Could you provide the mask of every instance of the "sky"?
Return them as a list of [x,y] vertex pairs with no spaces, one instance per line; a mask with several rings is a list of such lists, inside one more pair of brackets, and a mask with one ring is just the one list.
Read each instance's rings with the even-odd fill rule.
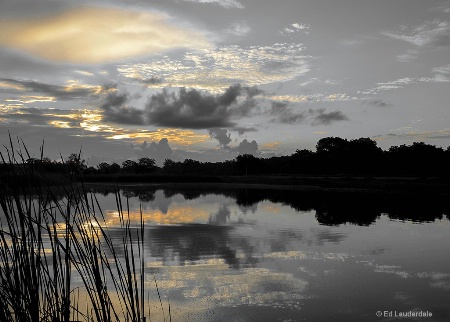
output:
[[353,139],[364,137],[373,138],[383,150],[395,145],[423,142],[446,148],[450,143],[450,1],[428,0],[110,0],[72,1],[68,0],[0,0],[0,143],[8,144],[10,135],[14,141],[23,140],[33,157],[39,157],[42,144],[47,157],[58,159],[80,151],[88,164],[94,166],[103,161],[120,163],[125,160],[151,156],[161,165],[165,159],[180,161],[187,159],[214,162],[233,159],[240,154],[249,153],[259,157],[290,155],[298,149],[314,150],[318,139],[332,136]]

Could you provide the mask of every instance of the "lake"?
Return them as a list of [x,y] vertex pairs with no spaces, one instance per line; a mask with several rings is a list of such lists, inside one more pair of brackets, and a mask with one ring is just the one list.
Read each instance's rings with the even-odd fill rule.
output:
[[[141,214],[145,224],[144,233],[146,301],[150,304],[151,321],[168,321],[169,300],[172,321],[373,321],[412,320],[401,315],[423,315],[418,320],[431,321],[450,321],[450,236],[449,205],[446,201],[408,196],[328,192],[292,191],[288,189],[260,189],[241,186],[236,188],[202,187],[193,185],[188,187],[121,187],[120,194],[125,206],[127,198],[131,225],[139,225]],[[114,193],[94,189],[114,242],[120,245],[119,219]]]

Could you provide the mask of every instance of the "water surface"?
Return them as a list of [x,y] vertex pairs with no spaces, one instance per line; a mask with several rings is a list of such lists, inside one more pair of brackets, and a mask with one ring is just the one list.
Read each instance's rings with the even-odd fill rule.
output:
[[[140,208],[145,222],[145,278],[151,309],[152,321],[163,318],[154,281],[156,277],[167,317],[167,300],[170,299],[172,321],[366,321],[396,320],[395,314],[412,311],[425,311],[433,315],[425,321],[448,321],[450,317],[450,223],[446,206],[432,201],[408,197],[390,196],[386,197],[331,193],[318,195],[285,190],[237,189],[172,189],[134,187],[121,189],[123,199],[128,198],[130,218],[137,224],[140,219]],[[105,192],[96,194],[110,227],[119,226],[114,194]],[[111,229],[112,238],[120,245],[121,235],[118,230]],[[394,317],[376,317],[378,311],[391,312]]]

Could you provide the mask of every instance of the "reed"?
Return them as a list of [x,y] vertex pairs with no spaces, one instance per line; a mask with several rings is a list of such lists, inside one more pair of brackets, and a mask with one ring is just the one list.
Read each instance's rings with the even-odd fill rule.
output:
[[[30,156],[22,141],[17,142],[20,148],[16,150],[11,139],[9,145],[5,147],[6,153],[0,153],[3,164],[7,169],[7,181],[0,179],[0,204],[2,212],[0,216],[0,299],[0,321],[9,322],[36,322],[43,321],[54,322],[87,321],[108,322],[113,321],[144,322],[148,317],[146,311],[150,312],[149,301],[145,302],[145,280],[144,223],[141,210],[141,219],[139,225],[133,226],[129,219],[129,209],[128,198],[125,206],[116,188],[116,203],[120,221],[119,227],[109,227],[95,195],[87,193],[82,184],[71,183],[60,188],[63,198],[41,180],[27,180],[27,178],[45,177],[45,173],[35,174],[33,168],[20,166]],[[120,231],[121,242],[114,244],[110,233],[112,229]],[[162,310],[163,306],[158,288],[157,290]],[[74,283],[75,275],[82,283]]]

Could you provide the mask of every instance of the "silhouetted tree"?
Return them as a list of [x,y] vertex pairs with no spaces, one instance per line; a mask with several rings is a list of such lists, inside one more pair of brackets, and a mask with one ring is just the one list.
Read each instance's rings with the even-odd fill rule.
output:
[[314,164],[315,154],[315,153],[309,150],[303,149],[301,150],[296,150],[296,152],[295,153],[291,155],[288,169],[290,173],[308,173],[315,172]]
[[445,161],[445,154],[444,150],[433,145],[426,144],[423,142],[414,142],[411,146],[403,145],[390,147],[388,153],[388,157],[391,169],[391,173],[404,174],[416,174],[420,175],[429,174],[439,174],[445,171],[447,165]]
[[127,160],[122,163],[122,167],[125,172],[136,172],[138,166],[137,162],[136,162],[132,160]]
[[108,163],[104,162],[101,163],[97,165],[97,170],[98,168],[99,173],[101,173],[105,174],[109,172],[109,169],[110,165]]
[[146,157],[145,157],[138,159],[138,165],[139,171],[144,172],[150,172],[154,171],[157,167],[156,168],[156,163],[154,159]]
[[83,172],[87,167],[87,166],[84,159],[81,159],[81,155],[79,154],[73,153],[69,155],[69,156],[65,162],[65,163],[69,170],[71,174],[79,174]]
[[244,154],[236,157],[236,163],[238,170],[239,174],[244,175],[248,175],[261,173],[263,169],[262,170],[263,163],[260,159],[251,154]]
[[350,173],[359,174],[372,174],[380,171],[380,164],[383,153],[382,149],[377,146],[377,142],[369,138],[358,138],[360,139],[355,139],[348,142],[347,154],[346,159],[348,160],[346,164],[347,166],[346,172]]
[[328,137],[320,139],[316,145],[316,152],[320,154],[329,154],[333,155],[340,154],[344,153],[348,149],[349,143],[346,139],[344,139],[337,137]]

